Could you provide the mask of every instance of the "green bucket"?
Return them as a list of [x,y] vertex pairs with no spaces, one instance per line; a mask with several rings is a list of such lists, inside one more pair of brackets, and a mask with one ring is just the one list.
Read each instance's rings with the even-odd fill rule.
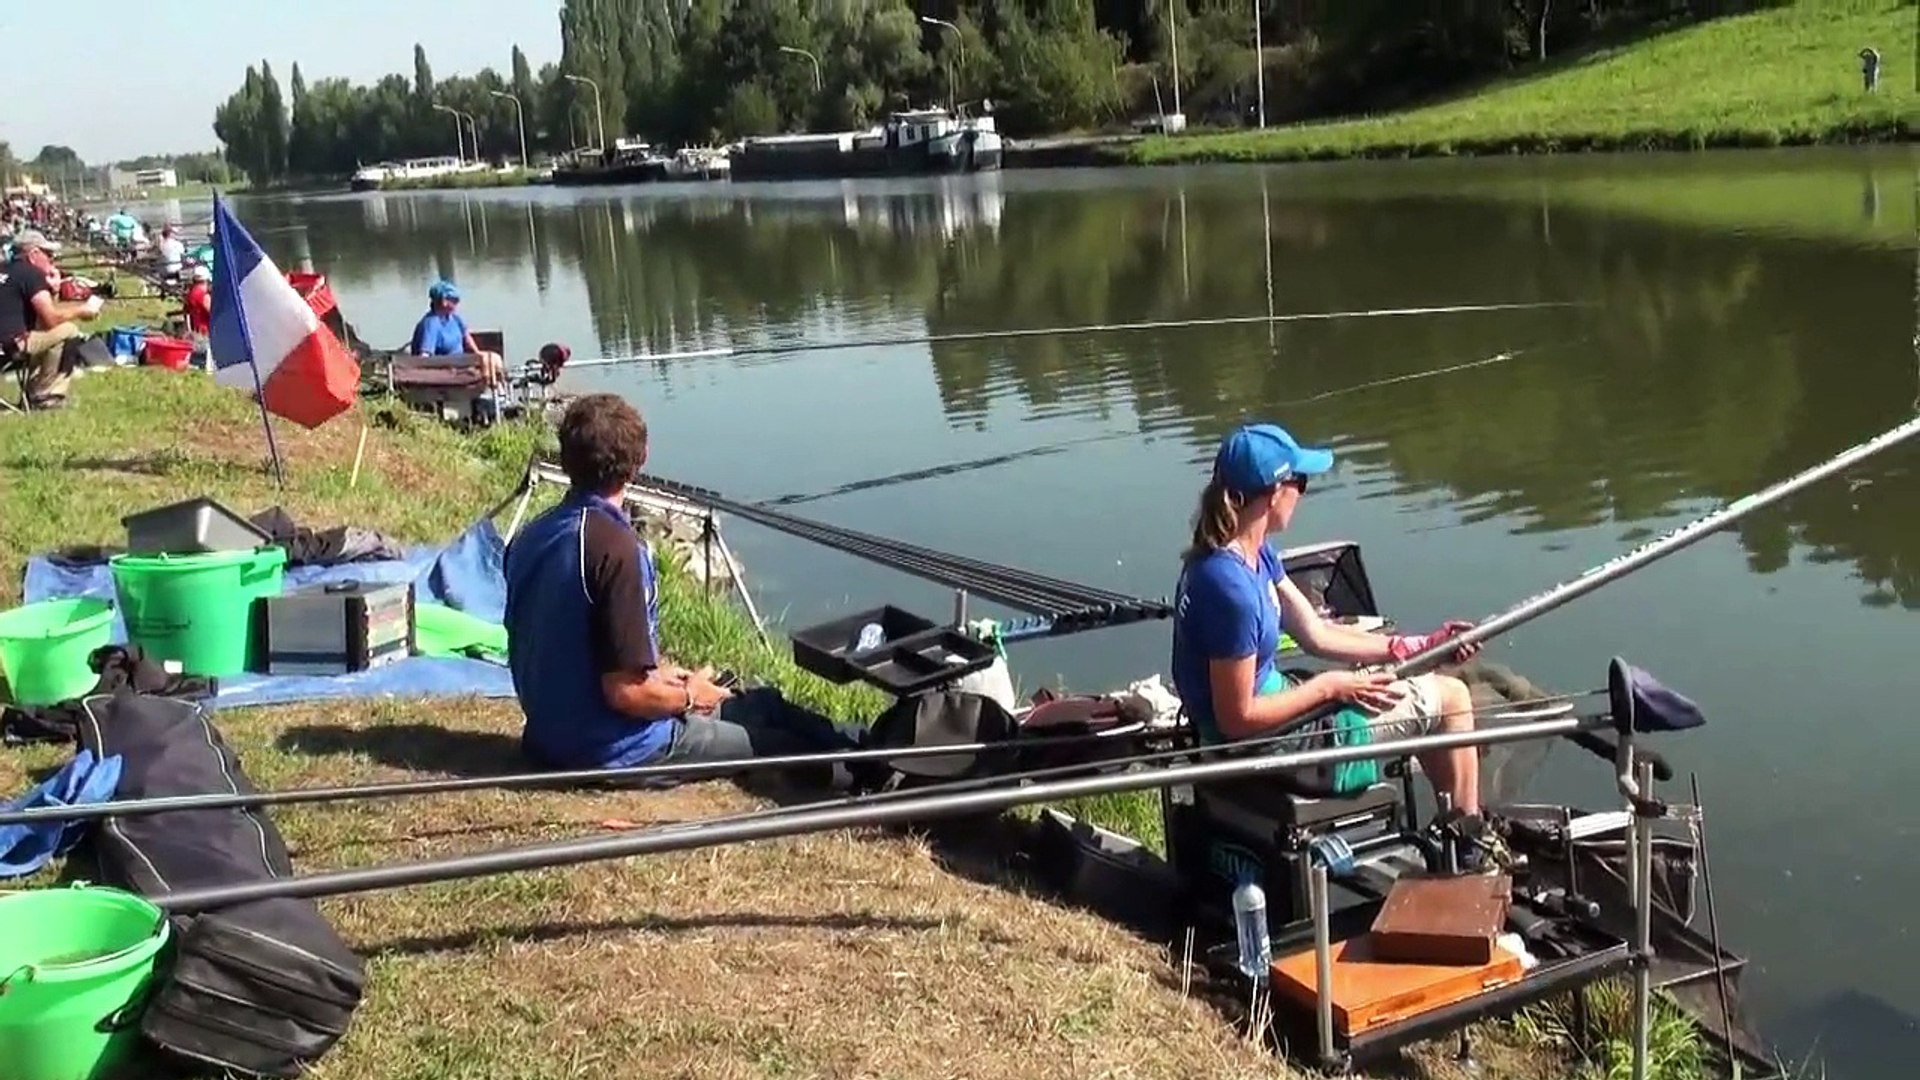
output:
[[282,547],[266,546],[248,551],[171,555],[122,555],[111,558],[110,565],[130,641],[158,660],[179,661],[185,674],[203,676],[227,676],[257,669],[256,636],[253,631],[254,600],[280,593],[287,555]]
[[138,1022],[159,953],[169,938],[169,925],[159,908],[139,896],[113,889],[79,886],[0,894],[0,1068],[7,1080],[104,1080],[119,1071],[139,1045]]
[[74,598],[38,602],[0,613],[0,675],[4,675],[12,700],[23,705],[48,705],[77,697],[95,686],[99,676],[88,666],[88,657],[95,649],[110,644],[113,631],[113,608],[107,600],[94,598]]

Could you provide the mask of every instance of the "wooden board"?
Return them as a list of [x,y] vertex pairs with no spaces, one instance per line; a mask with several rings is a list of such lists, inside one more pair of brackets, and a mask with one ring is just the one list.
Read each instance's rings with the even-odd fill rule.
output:
[[1511,900],[1511,881],[1505,873],[1450,876],[1409,876],[1396,880],[1371,927],[1374,954],[1380,958],[1413,963],[1440,964],[1485,964],[1493,958],[1494,940],[1504,927]]
[[[1347,1036],[1456,1003],[1483,992],[1518,981],[1525,971],[1520,957],[1496,945],[1488,963],[1473,965],[1408,964],[1377,959],[1370,934],[1333,944],[1332,994],[1335,1031]],[[1316,980],[1314,952],[1311,947],[1275,960],[1269,974],[1275,997],[1291,1001],[1311,1014],[1315,1006]]]

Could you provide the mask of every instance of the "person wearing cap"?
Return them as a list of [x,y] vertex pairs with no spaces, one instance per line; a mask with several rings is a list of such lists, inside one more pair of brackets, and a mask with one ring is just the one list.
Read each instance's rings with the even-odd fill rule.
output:
[[14,255],[0,270],[0,368],[24,369],[29,376],[26,388],[27,404],[39,410],[64,405],[70,369],[63,363],[66,343],[81,336],[75,321],[97,317],[104,303],[97,294],[82,302],[59,303],[55,300],[54,283],[58,278],[51,258],[60,248],[37,230],[24,230],[14,237]]
[[[1329,660],[1368,666],[1396,663],[1446,641],[1471,625],[1455,621],[1426,636],[1388,636],[1341,626],[1325,618],[1288,578],[1268,539],[1289,525],[1313,478],[1333,468],[1332,451],[1303,446],[1277,424],[1252,424],[1237,429],[1220,444],[1210,478],[1203,491],[1176,593],[1171,667],[1176,689],[1203,745],[1259,738],[1327,706],[1359,717],[1368,742],[1473,728],[1469,688],[1458,678],[1431,673],[1399,681],[1385,671],[1339,668],[1297,680],[1278,668],[1276,656],[1283,627],[1306,652]],[[1478,752],[1471,747],[1418,755],[1423,771],[1463,816],[1480,812]],[[1455,658],[1465,661],[1478,646],[1461,646]]]
[[429,309],[416,325],[408,350],[415,356],[478,356],[489,386],[499,386],[505,383],[504,362],[498,354],[480,348],[458,311],[461,295],[456,285],[441,279],[429,288]]
[[192,269],[192,283],[183,296],[183,314],[187,321],[190,332],[201,335],[210,334],[211,311],[211,269],[200,264]]

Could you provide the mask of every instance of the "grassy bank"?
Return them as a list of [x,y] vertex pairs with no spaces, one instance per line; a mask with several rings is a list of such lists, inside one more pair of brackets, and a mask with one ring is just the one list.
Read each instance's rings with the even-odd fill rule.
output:
[[[1344,158],[1773,146],[1912,138],[1920,128],[1920,92],[1916,92],[1912,49],[1917,10],[1895,0],[1807,0],[1787,8],[1715,20],[1618,47],[1556,59],[1445,101],[1405,112],[1353,120],[1253,131],[1150,138],[1128,148],[1125,158],[1134,163],[1315,160]],[[1870,44],[1883,56],[1878,92],[1863,92],[1857,53]]]
[[[1037,899],[992,865],[954,864],[919,839],[863,831],[326,900],[323,909],[371,965],[371,989],[348,1039],[310,1074],[320,1080],[538,1079],[615,1076],[1285,1076],[1287,1069],[1237,1035],[1233,1009],[1182,991],[1181,975],[1164,951],[1095,916]],[[426,421],[374,426],[359,484],[348,484],[359,427],[350,416],[315,432],[279,428],[289,485],[277,492],[267,478],[257,413],[248,401],[197,376],[128,368],[81,378],[68,411],[0,420],[0,604],[16,603],[27,556],[63,545],[120,541],[122,514],[202,492],[246,513],[277,503],[308,524],[359,523],[413,542],[443,540],[506,495],[544,433],[514,427],[466,438]],[[300,868],[307,871],[429,857],[606,830],[609,822],[668,822],[748,809],[756,803],[730,785],[710,782],[663,793],[481,793],[389,803],[290,808],[274,813]],[[514,770],[520,716],[510,702],[392,700],[222,711],[218,722],[259,784],[286,787]],[[876,696],[815,681],[760,645],[744,618],[669,569],[664,582],[664,637],[683,662],[735,666],[834,716],[870,716]],[[1558,1067],[1504,1028],[1482,1045],[1493,1076],[1550,1075]],[[0,791],[14,792],[63,752],[46,747],[0,751]],[[1446,1076],[1443,1050],[1420,1055]]]

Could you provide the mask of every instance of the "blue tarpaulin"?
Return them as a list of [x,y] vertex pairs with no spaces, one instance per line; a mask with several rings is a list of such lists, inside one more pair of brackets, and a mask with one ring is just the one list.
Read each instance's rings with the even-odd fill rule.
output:
[[[91,750],[83,749],[55,774],[11,802],[0,803],[0,812],[99,804],[113,799],[122,769],[122,759],[116,754],[96,762]],[[0,879],[18,877],[33,873],[67,851],[83,837],[89,822],[51,820],[0,826]]]
[[[349,581],[385,584],[413,582],[417,603],[437,602],[494,623],[504,620],[505,590],[503,563],[505,544],[490,518],[482,518],[443,548],[416,548],[403,560],[366,561],[327,567],[299,566],[286,570],[285,588]],[[481,660],[414,656],[375,669],[336,676],[277,676],[249,674],[221,677],[215,707],[234,707],[336,698],[448,696],[513,697],[511,678],[505,667]],[[85,595],[117,601],[111,573],[106,564],[69,565],[36,555],[27,565],[23,590],[26,603]],[[113,642],[126,642],[125,626],[116,612]]]

